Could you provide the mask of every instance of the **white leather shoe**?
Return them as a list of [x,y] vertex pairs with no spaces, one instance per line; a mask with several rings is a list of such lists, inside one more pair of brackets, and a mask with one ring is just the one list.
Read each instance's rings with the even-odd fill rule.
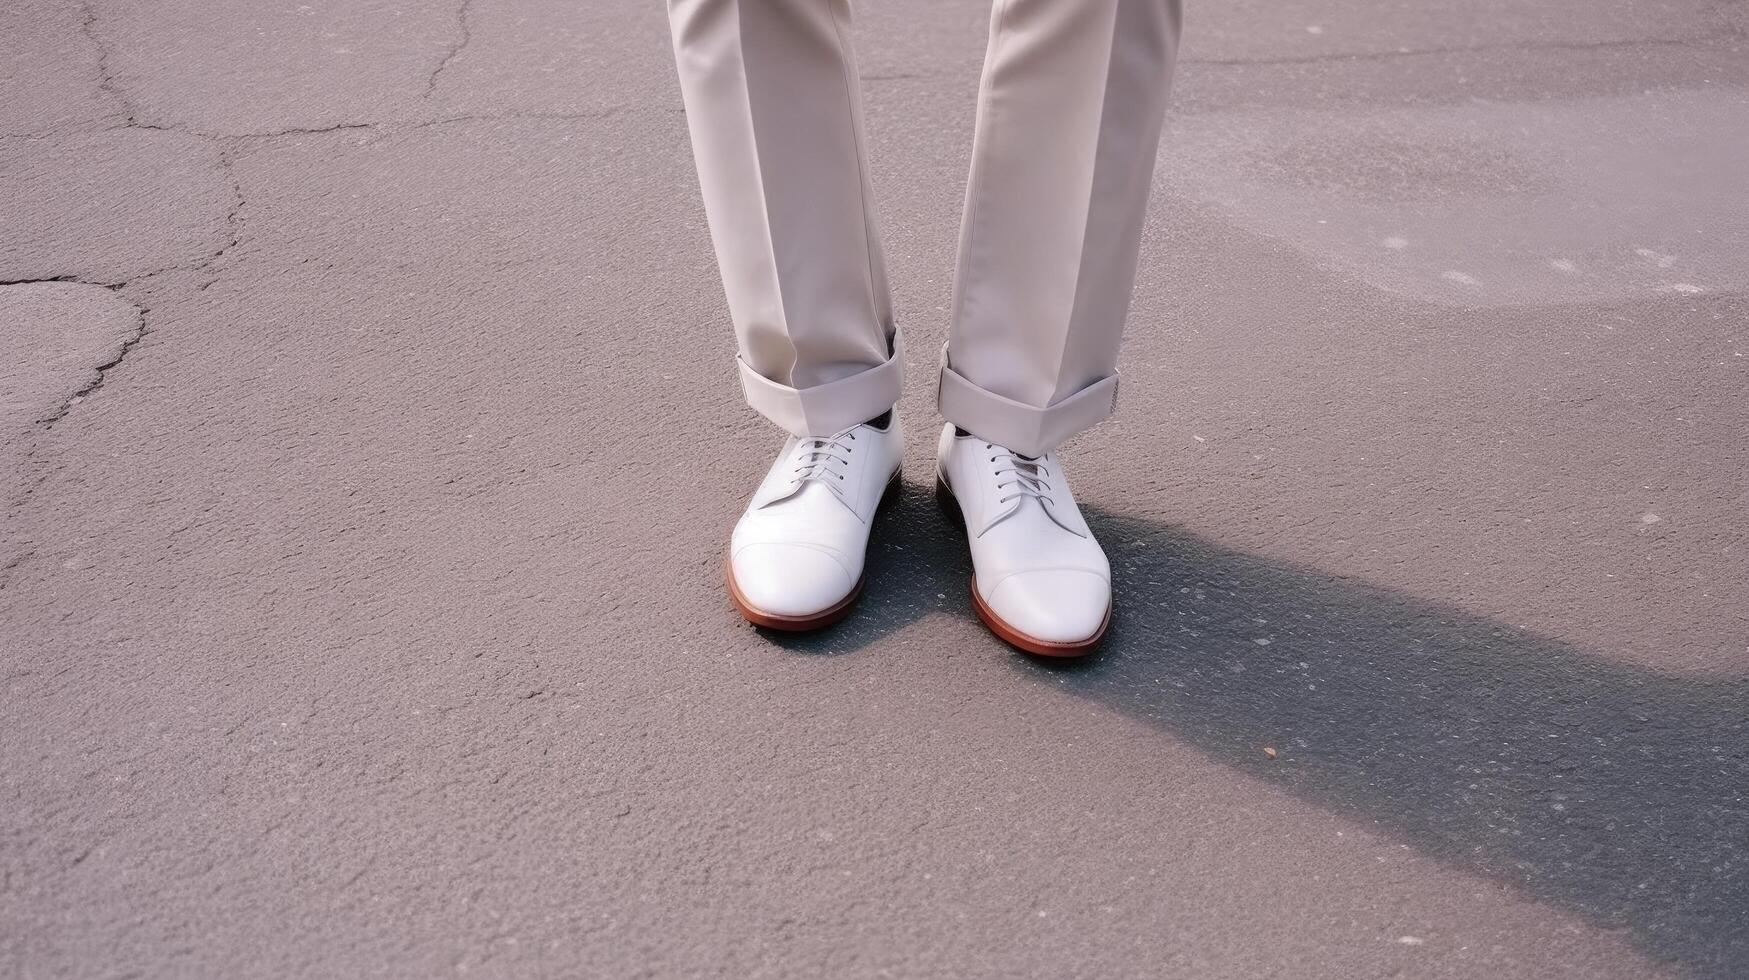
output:
[[1046,656],[1078,656],[1092,651],[1107,629],[1112,612],[1111,574],[1108,560],[1075,504],[1061,465],[1053,453],[1032,459],[972,436],[956,436],[953,424],[945,425],[938,444],[938,492],[945,504],[957,509],[965,525],[974,566],[972,597],[981,620],[1002,639],[1025,652]]
[[896,410],[884,430],[862,423],[825,438],[789,438],[731,535],[726,574],[727,588],[735,607],[753,624],[774,629],[796,631],[820,628],[842,619],[851,609],[862,587],[865,556],[873,519],[882,502],[899,489],[902,435]]

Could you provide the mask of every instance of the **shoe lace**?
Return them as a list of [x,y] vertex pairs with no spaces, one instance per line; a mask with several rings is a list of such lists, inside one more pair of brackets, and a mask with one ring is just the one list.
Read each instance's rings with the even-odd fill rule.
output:
[[854,428],[844,430],[827,437],[802,438],[793,452],[792,480],[797,486],[810,481],[826,486],[837,498],[844,499],[843,483],[845,476],[842,468],[849,465],[849,456],[854,452],[855,432]]
[[990,463],[996,465],[995,474],[998,479],[996,486],[997,491],[1008,490],[1007,494],[998,498],[998,504],[1024,498],[1033,498],[1048,506],[1051,502],[1050,472],[1042,457],[1029,457],[990,443],[984,443]]

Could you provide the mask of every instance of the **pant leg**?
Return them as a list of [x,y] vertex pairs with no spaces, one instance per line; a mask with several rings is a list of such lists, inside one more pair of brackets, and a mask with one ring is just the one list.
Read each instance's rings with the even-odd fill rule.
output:
[[1117,353],[1133,287],[1140,237],[1180,29],[1179,0],[997,0],[982,83],[961,237],[951,328],[940,377],[939,404],[945,418],[981,437],[1026,453],[1044,453],[1071,435],[1108,417],[1115,407]]
[[864,159],[860,97],[848,38],[849,0],[670,0],[669,9],[679,77],[706,213],[738,342],[740,372],[747,400],[760,413],[795,435],[825,435],[886,412],[900,397],[900,361],[886,280],[870,205],[870,184]]

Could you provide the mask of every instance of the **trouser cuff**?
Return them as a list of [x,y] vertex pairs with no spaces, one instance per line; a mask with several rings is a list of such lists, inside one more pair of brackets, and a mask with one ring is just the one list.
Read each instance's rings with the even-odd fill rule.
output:
[[796,437],[824,437],[879,416],[893,407],[900,398],[903,349],[901,336],[895,333],[891,354],[885,362],[843,379],[800,390],[765,378],[738,357],[737,362],[747,403],[763,416]]
[[941,368],[938,392],[939,411],[947,421],[988,441],[1029,456],[1039,456],[1054,449],[1067,438],[1108,418],[1115,410],[1118,376],[1114,373],[1077,392],[1061,402],[1042,409],[1010,399],[978,386],[947,366],[944,358]]

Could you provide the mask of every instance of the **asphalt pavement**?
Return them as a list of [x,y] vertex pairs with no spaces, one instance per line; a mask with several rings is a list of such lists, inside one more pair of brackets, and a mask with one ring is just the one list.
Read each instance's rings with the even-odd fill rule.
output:
[[970,0],[869,0],[855,23],[878,203],[909,361],[907,493],[878,531],[865,601],[844,625],[808,638],[772,637],[739,621],[719,585],[725,535],[781,439],[741,404],[660,5],[654,0],[316,0],[280,3],[12,0],[0,13],[0,977],[174,977],[1491,978],[1749,976],[1749,4],[1727,0],[1193,0],[1125,351],[1120,414],[1064,451],[1078,495],[1113,559],[1119,609],[1104,653],[1074,669],[1029,662],[986,634],[970,610],[964,547],[930,501],[933,367],[944,323],[988,5]]

